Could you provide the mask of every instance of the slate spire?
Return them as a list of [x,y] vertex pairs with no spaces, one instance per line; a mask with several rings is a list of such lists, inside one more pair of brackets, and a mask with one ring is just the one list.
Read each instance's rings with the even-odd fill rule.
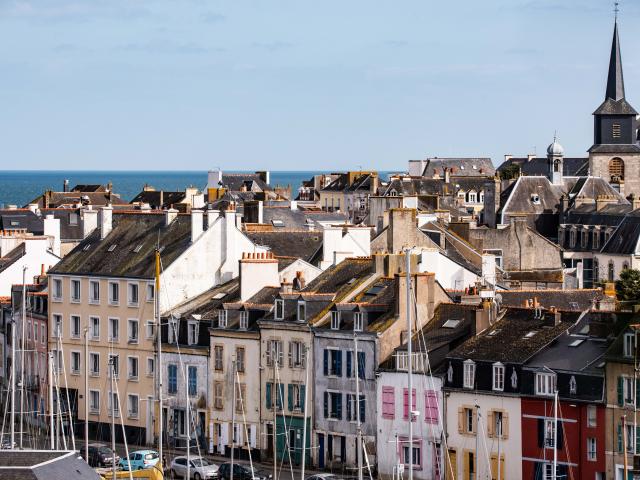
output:
[[617,21],[614,24],[614,29],[609,66],[605,99],[609,98],[615,101],[619,101],[625,97],[623,74],[620,49],[618,34]]

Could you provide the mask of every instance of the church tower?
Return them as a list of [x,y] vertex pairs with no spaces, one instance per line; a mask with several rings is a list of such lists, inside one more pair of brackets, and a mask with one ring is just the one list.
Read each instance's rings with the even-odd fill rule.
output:
[[589,150],[589,169],[590,175],[605,178],[613,186],[626,196],[631,193],[640,194],[640,148],[638,145],[636,111],[626,100],[617,23],[617,19],[614,28],[605,96],[605,100],[594,113],[594,144]]
[[547,151],[548,178],[553,185],[563,185],[563,171],[564,149],[558,142],[556,136],[554,135],[553,143],[548,146]]

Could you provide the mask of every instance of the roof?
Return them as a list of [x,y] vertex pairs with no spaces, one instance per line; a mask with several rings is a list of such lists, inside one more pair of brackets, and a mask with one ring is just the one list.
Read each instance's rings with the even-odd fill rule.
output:
[[330,267],[309,283],[303,290],[304,292],[327,293],[332,293],[339,297],[351,289],[358,280],[374,273],[375,268],[371,257],[361,257],[359,258],[348,258],[337,264]]
[[77,453],[72,451],[28,450],[0,450],[0,477],[4,480],[72,480],[76,479],[81,480],[102,479]]
[[640,236],[640,209],[631,212],[626,215],[603,247],[600,253],[630,255],[636,253]]
[[267,205],[263,207],[263,224],[270,224],[277,229],[308,229],[310,225],[316,227],[323,223],[346,223],[348,220],[348,214],[337,212],[330,212],[319,210],[310,211],[297,209],[291,209],[290,206],[269,206]]
[[548,289],[546,290],[506,290],[499,293],[502,307],[522,307],[526,301],[535,299],[544,308],[556,307],[558,310],[569,311],[584,311],[592,308],[596,302],[605,297],[601,289],[582,289],[570,290]]
[[[546,176],[549,171],[548,157],[512,157],[503,162],[496,171],[500,172],[513,165],[518,165],[521,175],[530,176]],[[563,176],[575,176],[586,175],[588,171],[588,157],[563,157]]]
[[571,312],[563,312],[559,323],[554,326],[548,326],[548,318],[553,313],[543,312],[543,318],[536,318],[534,310],[510,308],[501,319],[479,335],[471,338],[450,353],[449,358],[470,359],[476,361],[484,361],[510,363],[524,363],[578,320],[579,314]]
[[632,211],[632,206],[627,202],[623,204],[614,203],[606,205],[599,210],[596,210],[596,205],[592,203],[585,203],[571,209],[567,213],[563,224],[590,225],[615,226],[619,225],[624,218],[626,214]]
[[328,185],[320,190],[325,191],[356,191],[361,189],[370,190],[372,177],[371,173],[363,172],[362,174],[355,177],[351,183],[349,182],[350,174],[348,173],[342,173],[333,181]]
[[36,204],[41,208],[46,207],[74,206],[80,204],[84,205],[88,204],[96,206],[105,206],[109,204],[116,205],[125,205],[128,203],[121,199],[119,195],[111,192],[99,191],[81,192],[77,191],[61,192],[56,192],[48,191],[29,202],[29,204]]
[[186,191],[169,191],[143,190],[136,195],[131,201],[130,203],[134,203],[149,204],[154,209],[163,209],[168,208],[175,204],[182,203],[186,197]]
[[256,245],[267,247],[275,256],[300,258],[309,262],[322,246],[323,238],[322,232],[317,231],[297,230],[276,230],[274,231],[262,231],[256,232],[248,231],[244,234]]
[[25,255],[26,247],[24,242],[22,242],[4,256],[0,257],[0,273],[1,273],[17,262],[21,258]]
[[617,101],[624,99],[625,95],[623,73],[620,49],[617,22],[614,23],[614,30],[613,34],[610,58],[608,73],[605,98]]
[[224,302],[235,301],[239,298],[239,276],[230,281],[217,285],[194,297],[172,308],[170,313],[175,316],[188,317],[200,315],[202,320],[209,320],[215,318],[215,313]]
[[154,278],[156,244],[160,244],[163,267],[166,268],[184,252],[191,245],[191,219],[189,215],[179,215],[166,227],[164,214],[151,213],[113,212],[113,229],[104,240],[100,240],[100,233],[98,228],[79,244],[48,272],[55,274],[84,274],[121,277]]
[[[512,187],[504,191],[501,200],[501,213],[550,213],[558,211],[560,198],[563,192],[563,187],[551,184],[546,176],[520,176]],[[539,202],[535,203],[532,199],[535,194]]]
[[238,173],[234,174],[228,173],[222,173],[222,186],[228,190],[234,192],[239,192],[244,188],[248,191],[263,191],[270,190],[270,186],[262,180],[259,174],[253,173]]
[[448,168],[451,175],[462,176],[492,176],[496,173],[491,158],[481,157],[472,157],[468,158],[460,157],[442,158],[434,157],[432,158],[427,158],[427,162],[422,174],[423,177],[432,178],[437,175],[444,177],[444,168]]

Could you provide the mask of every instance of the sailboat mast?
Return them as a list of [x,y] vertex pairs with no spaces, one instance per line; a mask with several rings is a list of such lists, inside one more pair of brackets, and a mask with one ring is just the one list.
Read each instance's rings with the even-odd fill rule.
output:
[[277,430],[276,426],[277,420],[276,408],[276,404],[278,400],[279,391],[279,387],[276,381],[276,363],[278,360],[278,352],[274,349],[272,344],[271,350],[273,373],[273,386],[276,390],[275,391],[275,400],[272,400],[273,416],[273,433],[272,437],[273,457],[273,480],[277,480],[277,443],[276,434]]
[[409,446],[408,450],[409,462],[409,480],[413,480],[413,402],[412,367],[412,335],[411,312],[411,287],[410,264],[410,248],[405,249],[406,273],[406,318],[407,322],[408,368],[408,383],[409,437]]
[[156,365],[157,383],[158,409],[158,452],[163,471],[165,467],[163,453],[163,410],[162,387],[162,347],[161,328],[160,305],[160,251],[158,245],[155,252],[155,287],[154,295],[157,350],[157,367]]
[[304,404],[303,427],[302,448],[301,471],[301,480],[305,480],[306,452],[307,421],[308,409],[307,397],[308,397],[306,390],[309,385],[309,364],[308,345],[305,345],[305,387]]
[[236,360],[233,360],[232,364],[233,378],[233,383],[232,406],[231,404],[232,412],[232,422],[231,443],[230,464],[231,462],[230,475],[230,480],[233,480],[234,460],[235,434],[235,425],[236,397]]
[[[115,357],[112,355],[109,362],[111,375],[110,382],[111,408],[111,432],[112,466],[112,470],[113,480],[116,480],[116,470],[115,437],[115,403],[116,399],[114,397],[115,363]],[[131,471],[132,466],[129,462],[128,467]]]
[[358,474],[358,480],[362,480],[363,476],[362,458],[363,454],[362,435],[361,426],[360,405],[359,370],[359,362],[357,334],[354,330],[354,348],[355,362],[354,360],[355,372],[356,398],[355,406],[356,410],[357,438],[357,452]]
[[20,392],[20,421],[19,444],[21,450],[23,447],[23,438],[24,398],[24,382],[25,360],[25,336],[26,314],[26,273],[27,267],[23,265],[22,280],[22,309],[21,332],[21,369]]
[[84,430],[85,444],[85,458],[87,463],[89,463],[89,423],[88,419],[89,411],[89,360],[88,345],[89,327],[85,327],[84,332],[84,348],[85,366],[84,370],[85,378],[85,393],[84,397],[85,419],[84,424],[85,432]]
[[[49,401],[50,434],[50,449],[55,450],[55,432],[53,404],[53,352],[50,351],[48,354],[49,363],[48,361],[48,379]],[[11,440],[12,444],[11,448],[13,449],[13,409],[12,412],[12,438]]]
[[10,387],[11,391],[11,410],[10,433],[11,449],[14,449],[15,441],[15,402],[16,370],[15,363],[16,365],[16,333],[17,323],[15,314],[14,313],[11,331],[11,345],[12,349],[11,366],[11,383]]
[[[554,427],[553,438],[554,438],[553,442],[554,446],[553,453],[553,463],[552,480],[556,480],[557,476],[557,440],[558,434],[557,436],[558,420],[557,414],[558,400],[558,394],[557,387],[554,396]],[[626,459],[626,453],[625,456]]]

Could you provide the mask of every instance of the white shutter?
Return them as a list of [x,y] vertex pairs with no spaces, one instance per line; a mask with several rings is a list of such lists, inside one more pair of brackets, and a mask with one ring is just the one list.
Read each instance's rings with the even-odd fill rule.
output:
[[226,445],[228,444],[229,440],[229,428],[228,423],[222,423],[221,426],[221,432],[219,444],[220,444],[220,453],[221,455],[225,455],[226,449]]
[[213,454],[214,446],[214,425],[213,421],[210,421],[209,426],[209,454]]
[[256,448],[256,436],[257,438],[256,431],[256,425],[252,424],[249,426],[250,446],[252,448]]

